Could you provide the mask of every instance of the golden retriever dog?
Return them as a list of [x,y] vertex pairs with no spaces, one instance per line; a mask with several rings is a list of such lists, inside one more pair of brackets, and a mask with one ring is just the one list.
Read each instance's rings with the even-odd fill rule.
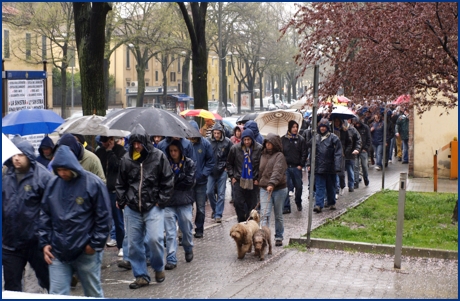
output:
[[268,250],[268,254],[271,255],[272,253],[271,233],[270,229],[266,226],[264,226],[260,229],[259,229],[254,233],[253,238],[253,242],[255,253],[254,255],[259,257],[261,261],[264,260],[265,253],[267,245],[268,245],[269,249]]
[[233,225],[230,231],[230,235],[234,240],[236,244],[238,253],[238,259],[243,259],[246,253],[252,253],[252,241],[253,235],[259,228],[259,216],[256,210],[251,210],[251,220]]

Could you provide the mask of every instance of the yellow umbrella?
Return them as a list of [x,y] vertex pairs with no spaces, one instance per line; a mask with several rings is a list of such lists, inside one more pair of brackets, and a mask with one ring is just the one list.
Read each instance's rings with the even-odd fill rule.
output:
[[193,110],[186,110],[180,113],[181,116],[186,116],[201,117],[207,119],[213,119],[222,120],[222,118],[219,114],[208,111],[203,109],[195,109]]

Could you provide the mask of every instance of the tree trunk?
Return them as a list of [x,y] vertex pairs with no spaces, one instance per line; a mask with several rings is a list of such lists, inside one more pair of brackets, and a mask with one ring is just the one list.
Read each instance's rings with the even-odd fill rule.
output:
[[188,53],[185,57],[183,62],[182,69],[182,86],[183,84],[182,91],[183,93],[189,95],[190,97],[190,81],[189,77],[190,69],[190,54]]
[[64,119],[68,117],[67,114],[67,84],[66,67],[67,63],[63,61],[60,69],[61,73],[61,117]]
[[[109,72],[110,60],[106,58],[104,58],[104,86],[105,104],[105,109],[108,110],[109,100]],[[105,116],[105,113],[104,115],[101,116]]]
[[237,106],[238,114],[241,114],[241,81],[238,81],[238,93]]
[[273,74],[269,77],[271,77],[271,82],[272,98],[272,103],[275,104],[275,96],[274,89],[275,81],[275,77]]
[[106,112],[105,107],[104,72],[105,27],[107,14],[111,7],[108,3],[102,2],[90,2],[84,3],[80,2],[76,2],[72,4],[74,8],[75,34],[80,67],[81,81],[82,99],[83,115],[89,115],[94,114],[104,116]]
[[136,107],[143,107],[144,102],[145,86],[145,64],[139,63],[138,63],[136,67],[136,71],[138,76],[137,98],[136,99]]
[[452,218],[453,222],[458,222],[458,200],[457,198],[456,204],[453,211],[453,214]]
[[260,83],[259,90],[260,91],[259,94],[260,110],[262,112],[264,111],[263,102],[263,72],[259,72],[259,79]]

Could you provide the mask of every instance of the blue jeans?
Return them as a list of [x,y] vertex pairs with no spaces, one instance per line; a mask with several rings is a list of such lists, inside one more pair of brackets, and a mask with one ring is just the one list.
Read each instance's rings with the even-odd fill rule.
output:
[[[220,176],[216,177],[211,175],[208,177],[207,188],[207,197],[210,203],[212,209],[215,214],[215,218],[222,218],[223,213],[224,209],[225,197],[226,189],[227,173],[225,170]],[[217,202],[216,200],[216,196],[214,192],[214,186],[217,185]]]
[[408,139],[402,139],[402,148],[403,156],[402,161],[404,162],[408,162],[409,158],[408,157]]
[[[302,170],[300,170],[296,167],[291,167],[286,170],[286,176],[288,184],[292,180],[292,184],[295,189],[295,202],[297,205],[301,205],[302,201],[301,197],[302,195],[303,184],[302,177]],[[290,209],[290,198],[288,193],[287,192],[284,203],[284,208],[286,209]]]
[[128,257],[131,263],[134,277],[142,277],[150,282],[150,277],[147,270],[144,243],[144,239],[145,239],[150,251],[150,259],[151,267],[157,272],[163,271],[165,263],[164,262],[164,209],[155,206],[147,212],[140,213],[131,209],[127,205],[125,209],[127,237],[128,239]]
[[198,233],[203,233],[204,231],[205,213],[206,201],[207,195],[206,197],[206,192],[207,184],[198,184],[194,186],[195,196],[196,207],[195,226],[195,232]]
[[376,165],[382,168],[383,164],[382,165],[383,155],[383,144],[373,144],[374,150],[375,150],[376,158]]
[[118,249],[122,248],[123,242],[125,236],[124,223],[123,212],[122,210],[117,208],[116,205],[116,193],[113,193],[109,192],[109,196],[111,200],[113,221],[112,223],[114,226],[113,230],[115,231],[115,235]]
[[[389,153],[389,158],[386,159],[391,160],[393,157],[393,151],[395,150],[396,146],[396,137],[394,137],[391,139]],[[396,157],[396,153],[395,151],[395,155]]]
[[335,190],[336,185],[336,181],[337,177],[336,174],[321,174],[315,173],[315,206],[322,208],[324,207],[324,200],[327,196],[328,205],[335,205],[336,201],[335,198],[336,188]]
[[177,264],[177,256],[176,256],[178,244],[177,241],[177,230],[176,223],[178,223],[179,227],[182,232],[182,245],[184,249],[185,253],[189,253],[193,250],[193,246],[192,231],[193,231],[192,214],[193,204],[180,206],[168,207],[164,208],[164,221],[166,236],[166,253],[167,251],[166,263]]
[[347,175],[347,179],[348,187],[350,188],[354,188],[354,184],[355,182],[354,178],[355,178],[354,172],[354,168],[355,160],[346,159],[345,162],[345,168]]
[[359,175],[360,165],[361,167],[364,181],[367,182],[369,181],[368,176],[368,153],[363,151],[361,151],[355,160],[354,173],[354,183],[359,186]]
[[49,294],[66,295],[70,295],[70,285],[72,277],[75,271],[82,285],[85,296],[89,297],[104,298],[103,292],[100,279],[103,251],[99,251],[92,255],[90,255],[83,253],[73,261],[68,263],[64,263],[60,261],[56,257],[52,260],[52,264],[47,267],[49,267],[50,287]]
[[[128,252],[129,252],[128,247],[128,240],[127,236],[128,232],[126,230],[122,245],[123,251],[123,260],[128,261],[129,261]],[[145,254],[148,261],[150,258],[150,250],[147,244],[147,240],[145,238],[144,242],[144,246]],[[126,215],[124,215],[124,224],[128,224],[126,222]]]
[[261,214],[261,218],[260,225],[269,227],[270,218],[272,207],[273,205],[275,220],[275,240],[283,240],[284,228],[283,210],[285,197],[288,192],[287,188],[277,190],[273,190],[269,201],[268,198],[269,195],[266,189],[260,187],[260,203],[261,207],[260,210]]

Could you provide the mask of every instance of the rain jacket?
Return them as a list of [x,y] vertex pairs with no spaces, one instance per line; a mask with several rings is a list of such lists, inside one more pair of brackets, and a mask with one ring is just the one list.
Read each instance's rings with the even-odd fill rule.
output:
[[[180,174],[174,174],[174,190],[170,200],[166,206],[169,207],[173,207],[186,205],[193,204],[195,198],[195,194],[193,190],[195,183],[195,179],[196,167],[195,163],[189,158],[185,156],[185,161],[179,173]],[[182,156],[183,150],[181,143],[173,142],[180,150]],[[169,154],[169,147],[171,144],[166,149],[167,153],[167,157],[172,160]]]
[[254,137],[253,139],[261,145],[263,144],[264,140],[263,136],[259,133],[259,131],[258,126],[256,122],[252,120],[250,120],[244,124],[244,129],[249,129],[253,131]]
[[233,145],[230,150],[229,154],[227,158],[227,170],[229,178],[234,178],[239,181],[241,177],[242,170],[244,159],[244,152],[242,148],[244,144],[243,139],[246,137],[250,137],[252,140],[252,154],[251,156],[253,169],[253,179],[254,181],[259,179],[259,167],[260,159],[262,151],[262,145],[255,141],[253,132],[249,129],[245,129],[242,134],[242,139],[241,143]]
[[[190,158],[194,161],[196,161],[195,155],[192,143],[188,140],[183,138],[180,138],[181,146],[182,144],[183,153],[186,157]],[[166,137],[166,138],[159,142],[157,148],[164,152],[167,156],[166,148],[170,145],[173,138],[171,137]]]
[[[290,139],[285,135],[281,138],[282,148],[283,153],[285,157],[286,162],[288,165],[288,167],[295,167],[300,166],[304,167],[306,162],[307,154],[307,149],[306,142],[303,136],[298,133],[295,138]],[[299,125],[296,122],[294,123]]]
[[224,129],[220,123],[216,122],[214,125],[212,130],[219,130],[222,134],[221,138],[218,142],[214,137],[214,135],[211,136],[210,141],[211,146],[213,151],[214,157],[216,163],[211,173],[211,175],[215,177],[219,177],[224,171],[226,167],[228,155],[233,144],[227,136],[226,138]]
[[[315,168],[315,173],[322,174],[335,174],[341,172],[342,160],[343,160],[342,151],[342,146],[339,138],[335,134],[328,132],[324,135],[318,133],[315,135],[316,143]],[[307,166],[311,165],[310,158],[307,162]],[[320,131],[318,126],[318,132]]]
[[[51,160],[51,158],[49,159],[44,156],[43,152],[42,147],[48,147],[52,149],[54,149],[55,146],[52,140],[49,136],[45,136],[41,142],[40,146],[39,147],[39,156],[37,156],[36,161],[47,167]],[[52,153],[51,156],[52,158]]]
[[368,153],[371,145],[371,135],[369,127],[364,123],[362,121],[358,120],[358,122],[360,125],[360,127],[355,127],[355,128],[359,133],[361,137],[361,147],[360,151],[361,153],[364,149]]
[[[115,186],[117,195],[117,201],[120,208],[127,206],[131,209],[141,213],[150,211],[157,203],[161,209],[167,205],[172,195],[174,186],[174,175],[166,156],[161,150],[154,148],[145,130],[141,125],[137,125],[131,133],[129,140],[129,152],[121,159],[119,175]],[[133,160],[133,143],[137,141],[143,144],[144,149],[143,156],[145,156],[141,164],[138,160]]]
[[18,182],[14,167],[11,158],[5,162],[6,170],[2,177],[2,247],[9,250],[25,249],[38,243],[38,222],[39,218],[41,201],[47,184],[54,176],[42,165],[37,163],[35,159],[35,153],[33,145],[29,142],[25,140],[22,141],[18,140],[16,146],[24,153],[29,160],[30,164],[29,170],[22,180]]
[[351,154],[355,150],[360,151],[361,149],[361,143],[362,145],[361,137],[357,129],[350,125],[348,122],[344,121],[344,123],[343,127],[347,129],[348,135],[351,138],[352,144],[348,151],[346,152],[345,153],[345,159],[352,160],[356,159],[356,155]]
[[62,262],[71,262],[83,253],[87,245],[99,252],[103,250],[109,234],[112,219],[110,199],[105,185],[99,177],[83,169],[69,147],[62,145],[55,154],[53,164],[54,171],[57,175],[57,168],[65,168],[71,170],[75,176],[71,180],[67,181],[58,176],[54,177],[48,184],[42,202],[39,230],[41,248],[51,244],[51,253]]
[[[192,143],[193,149],[194,149],[196,168],[196,172],[195,176],[196,180],[196,185],[200,185],[207,184],[207,180],[212,171],[215,164],[215,161],[210,142],[206,138],[198,137],[196,142]],[[193,120],[189,123],[198,130],[199,130],[198,124]]]
[[[259,186],[265,189],[269,186],[273,186],[275,191],[287,187],[286,180],[286,174],[287,166],[285,158],[283,154],[283,148],[281,140],[279,136],[272,133],[269,133],[264,141],[262,153],[260,161],[259,174]],[[273,144],[273,148],[270,153],[266,148],[266,142]]]
[[409,139],[409,119],[405,114],[401,114],[398,118],[396,122],[395,132],[399,134],[402,140],[406,140]]

